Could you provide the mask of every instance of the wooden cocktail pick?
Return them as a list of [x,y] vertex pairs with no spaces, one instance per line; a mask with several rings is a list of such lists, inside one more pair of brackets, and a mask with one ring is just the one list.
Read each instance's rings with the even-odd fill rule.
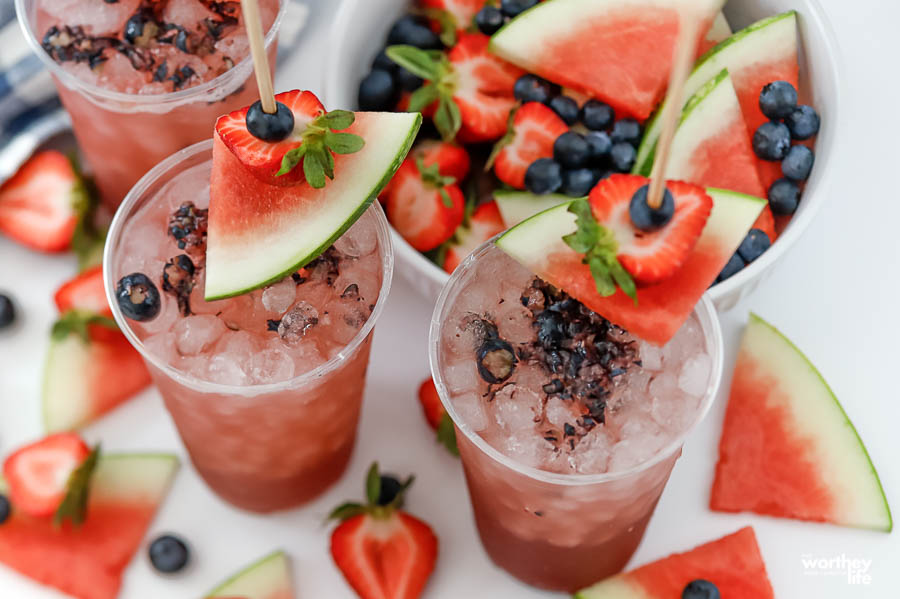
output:
[[264,34],[257,0],[241,0],[241,4],[245,27],[248,37],[260,99],[263,111],[270,114],[276,113],[276,104],[271,74],[268,62],[268,58],[265,47]]

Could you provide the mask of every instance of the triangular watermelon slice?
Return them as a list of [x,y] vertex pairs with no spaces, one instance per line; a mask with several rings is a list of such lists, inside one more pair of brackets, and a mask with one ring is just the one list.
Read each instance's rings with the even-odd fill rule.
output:
[[[109,454],[100,458],[92,479],[86,521],[76,529],[68,523],[57,529],[51,519],[35,519],[13,510],[9,520],[0,527],[0,562],[41,583],[50,586],[79,599],[114,599],[119,592],[123,572],[139,547],[147,529],[167,492],[178,466],[177,456],[164,454]],[[0,478],[0,492],[6,485]]]
[[715,18],[709,30],[700,44],[698,48],[699,55],[704,54],[717,45],[732,35],[732,30],[724,13],[719,12]]
[[510,228],[537,214],[555,206],[572,201],[572,197],[561,194],[536,194],[526,191],[499,189],[492,192],[506,228]]
[[762,199],[725,190],[707,189],[714,203],[709,219],[688,260],[673,276],[659,283],[640,287],[637,292],[638,304],[620,290],[610,297],[602,297],[597,293],[595,283],[587,266],[582,263],[582,256],[566,245],[562,237],[576,231],[576,218],[568,209],[570,201],[535,215],[509,230],[497,240],[497,246],[541,278],[566,291],[594,311],[640,338],[662,346],[679,330],[744,238],[766,202]]
[[732,534],[679,554],[675,554],[648,564],[631,571],[611,577],[575,594],[575,599],[679,599],[687,583],[697,579],[708,580],[716,585],[723,599],[773,599],[774,595],[756,539],[753,529],[748,526]]
[[738,354],[719,449],[720,454],[711,499],[711,509],[730,512],[751,511],[769,515],[887,531],[892,529],[892,519],[878,476],[861,440],[840,404],[818,371],[788,339],[757,315],[751,314]]
[[292,587],[289,558],[281,551],[277,551],[264,557],[243,569],[218,586],[206,596],[206,599],[294,599],[294,592]]
[[630,115],[642,121],[648,117],[665,93],[681,19],[700,19],[703,24],[698,30],[696,45],[701,44],[724,0],[647,0],[637,3],[624,3],[619,0],[555,0],[538,4],[515,18],[492,37],[490,50],[513,64],[561,85],[574,89],[609,103],[620,116]]
[[322,189],[314,189],[306,182],[290,187],[268,185],[253,176],[224,144],[218,135],[214,136],[207,245],[205,299],[209,301],[237,295],[280,279],[317,257],[351,226],[368,207],[393,175],[410,149],[422,120],[419,113],[359,112],[347,132],[362,137],[366,145],[356,153],[335,156],[334,177]]

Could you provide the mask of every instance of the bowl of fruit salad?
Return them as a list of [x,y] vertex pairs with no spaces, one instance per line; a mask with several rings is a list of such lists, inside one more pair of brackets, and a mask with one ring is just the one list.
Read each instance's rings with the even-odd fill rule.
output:
[[[755,206],[752,202],[728,202],[734,195],[757,197],[758,218],[737,247],[722,248],[731,257],[709,290],[718,308],[729,309],[758,286],[782,254],[802,235],[825,199],[839,108],[839,58],[834,33],[817,0],[650,0],[636,8],[613,0],[502,0],[343,0],[331,34],[343,44],[329,57],[325,88],[329,103],[367,110],[418,110],[427,117],[416,145],[380,197],[392,226],[399,273],[427,298],[434,299],[456,265],[481,242],[535,214],[573,198],[588,196],[598,183],[613,174],[648,177],[653,166],[679,10],[705,5],[695,64],[685,86],[685,103],[673,143],[665,178],[734,194],[711,193],[715,204],[709,221],[721,226],[742,220],[735,206]],[[662,249],[681,235],[674,227],[656,232]],[[645,28],[641,36],[621,34],[625,22]]]

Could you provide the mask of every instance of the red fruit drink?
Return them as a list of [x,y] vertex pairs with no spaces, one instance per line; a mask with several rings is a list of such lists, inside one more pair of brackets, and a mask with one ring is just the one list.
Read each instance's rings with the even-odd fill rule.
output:
[[[215,2],[208,0],[121,0],[111,3],[104,0],[16,0],[17,12],[29,42],[52,74],[63,105],[70,115],[81,151],[93,173],[105,204],[114,209],[143,174],[173,152],[209,137],[217,116],[254,102],[258,96],[239,1]],[[259,0],[270,64],[274,65],[277,32],[285,3],[278,0]]]
[[456,425],[458,443],[477,526],[485,549],[494,562],[528,584],[549,589],[575,591],[621,570],[635,551],[680,452],[686,433],[704,417],[715,395],[721,374],[721,335],[712,305],[705,298],[671,341],[661,348],[642,342],[538,278],[489,242],[473,253],[454,273],[438,301],[431,324],[430,351],[432,371],[441,400]]
[[[215,492],[234,505],[254,511],[269,511],[296,506],[315,497],[340,477],[353,451],[374,324],[382,309],[390,282],[393,261],[386,220],[376,203],[320,257],[284,280],[239,296],[211,302],[204,301],[206,207],[209,202],[212,142],[206,141],[181,151],[154,168],[129,194],[116,215],[108,237],[104,259],[107,294],[120,327],[143,356],[197,470]],[[144,273],[158,286],[162,305],[158,316],[146,322],[125,319],[114,297],[117,280],[131,273]],[[174,269],[187,256],[195,271],[184,286],[184,269]]]

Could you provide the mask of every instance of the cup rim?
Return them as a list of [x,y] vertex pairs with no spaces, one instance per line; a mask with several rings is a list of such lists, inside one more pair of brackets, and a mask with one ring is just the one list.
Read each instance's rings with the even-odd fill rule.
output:
[[210,159],[214,140],[208,139],[179,150],[162,161],[145,174],[129,192],[115,213],[107,235],[103,253],[103,277],[106,296],[116,322],[122,332],[143,358],[168,377],[182,385],[201,392],[242,396],[256,396],[295,388],[326,375],[337,368],[354,353],[374,329],[376,322],[383,311],[391,289],[394,264],[393,248],[386,218],[378,202],[374,200],[367,209],[374,215],[378,242],[383,249],[382,264],[382,284],[378,298],[370,315],[366,322],[349,343],[330,359],[311,370],[283,381],[270,383],[246,385],[231,385],[204,380],[169,365],[147,349],[122,313],[115,297],[115,283],[112,270],[114,247],[131,216],[130,211],[158,181],[166,176],[183,162],[204,153],[210,153]]
[[709,352],[713,362],[706,392],[693,420],[680,434],[649,458],[625,470],[593,474],[565,474],[546,471],[520,463],[496,449],[459,417],[451,400],[440,370],[439,356],[443,313],[448,306],[449,297],[478,258],[490,250],[498,235],[483,244],[473,252],[457,267],[447,283],[442,288],[434,309],[429,329],[429,360],[431,372],[441,402],[458,430],[483,453],[501,465],[516,473],[544,483],[571,486],[587,485],[621,480],[648,470],[671,456],[680,449],[691,432],[704,420],[716,398],[720,387],[723,371],[723,341],[720,323],[714,306],[707,292],[703,295],[694,310],[705,334]]
[[[143,106],[151,106],[169,104],[203,95],[235,77],[234,73],[252,69],[252,58],[249,54],[227,71],[206,82],[181,90],[156,94],[132,94],[108,89],[82,80],[63,68],[46,53],[35,34],[26,9],[26,3],[33,5],[37,0],[15,0],[17,20],[25,38],[34,53],[60,82],[68,88],[90,94],[91,96],[114,102],[136,104]],[[290,0],[279,0],[279,8],[275,18],[265,37],[264,44],[267,50],[275,40]]]

